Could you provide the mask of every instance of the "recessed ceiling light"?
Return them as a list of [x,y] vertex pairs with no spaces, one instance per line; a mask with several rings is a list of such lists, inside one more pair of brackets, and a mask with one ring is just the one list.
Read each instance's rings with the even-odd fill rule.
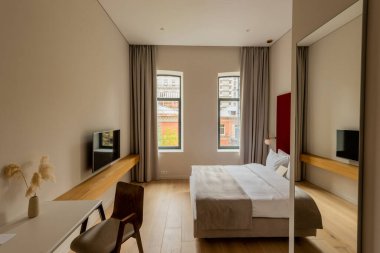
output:
[[269,44],[273,42],[273,40],[272,39],[268,39],[267,42]]
[[163,31],[166,29],[163,27],[161,27],[160,30]]

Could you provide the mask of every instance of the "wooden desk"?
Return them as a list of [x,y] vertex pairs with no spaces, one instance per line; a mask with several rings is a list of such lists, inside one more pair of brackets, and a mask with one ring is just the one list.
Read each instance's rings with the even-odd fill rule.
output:
[[72,233],[84,222],[86,221],[90,214],[101,206],[102,202],[99,200],[94,201],[93,200],[80,201],[50,201],[41,203],[40,210],[40,214],[38,217],[30,219],[26,217],[4,226],[0,228],[0,233],[16,234],[17,235],[4,244],[0,246],[0,253],[7,253],[26,252],[31,253],[52,252]]
[[76,229],[81,225],[81,232],[86,230],[89,215],[97,208],[103,221],[105,216],[101,201],[96,199],[100,197],[107,189],[113,185],[139,162],[139,155],[128,155],[109,167],[66,192],[53,201],[43,202],[40,207],[40,215],[34,219],[25,218],[21,219],[14,223],[0,228],[0,233],[17,234],[11,240],[0,246],[0,253],[7,253],[26,252],[31,253],[52,252]]

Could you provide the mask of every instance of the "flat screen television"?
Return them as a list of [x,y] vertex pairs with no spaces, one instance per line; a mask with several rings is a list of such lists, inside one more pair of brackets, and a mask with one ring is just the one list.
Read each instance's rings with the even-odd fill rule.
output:
[[336,156],[339,157],[348,159],[356,161],[358,161],[359,157],[359,131],[355,130],[337,130],[337,141]]
[[92,150],[92,171],[95,172],[106,167],[116,160],[120,158],[120,130],[109,130],[103,131],[93,133]]

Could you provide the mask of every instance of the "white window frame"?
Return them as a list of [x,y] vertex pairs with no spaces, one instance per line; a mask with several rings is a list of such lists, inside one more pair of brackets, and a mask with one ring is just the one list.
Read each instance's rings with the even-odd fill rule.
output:
[[[184,152],[184,116],[183,112],[184,104],[184,96],[183,98],[184,90],[184,83],[183,72],[178,71],[164,70],[156,70],[156,79],[158,75],[169,75],[180,76],[181,82],[180,87],[181,92],[180,97],[181,104],[180,111],[180,139],[180,148],[166,149],[162,149],[158,148],[158,152],[160,153],[164,153],[168,152],[172,153],[179,152]],[[156,129],[158,129],[158,122],[157,120],[157,125]],[[156,101],[157,103],[157,99],[156,97]]]
[[225,125],[224,124],[220,124],[220,129],[224,129],[223,130],[223,132],[220,130],[220,135],[224,136],[225,134]]

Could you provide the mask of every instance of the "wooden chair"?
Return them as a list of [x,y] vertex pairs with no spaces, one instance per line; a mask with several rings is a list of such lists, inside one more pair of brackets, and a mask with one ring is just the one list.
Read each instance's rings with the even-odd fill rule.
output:
[[116,189],[114,207],[113,212],[110,218],[98,224],[86,231],[82,233],[72,241],[71,246],[72,250],[79,253],[116,253],[120,252],[121,246],[123,242],[132,237],[136,239],[138,247],[140,253],[143,253],[142,243],[139,231],[143,221],[143,202],[144,188],[140,186],[135,185],[122,182],[118,182]]

